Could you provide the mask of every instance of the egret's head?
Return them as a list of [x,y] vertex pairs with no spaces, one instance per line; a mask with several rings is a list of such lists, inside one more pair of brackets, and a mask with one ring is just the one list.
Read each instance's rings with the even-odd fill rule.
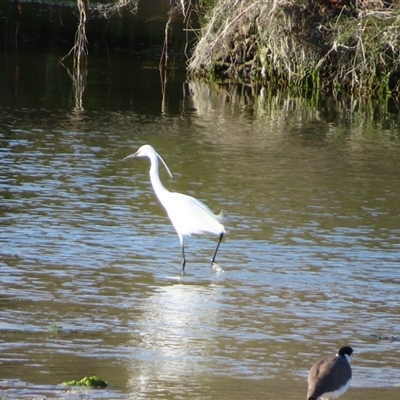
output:
[[157,160],[158,157],[162,162],[171,178],[172,178],[172,175],[168,167],[164,161],[151,145],[145,145],[141,146],[136,152],[130,155],[129,155],[123,159],[124,161],[128,159],[142,157],[147,157],[150,159],[152,166],[154,162],[156,166],[158,165]]
[[124,161],[128,159],[139,157],[150,157],[157,154],[153,147],[149,145],[144,145],[140,147],[136,152],[129,155],[123,159]]

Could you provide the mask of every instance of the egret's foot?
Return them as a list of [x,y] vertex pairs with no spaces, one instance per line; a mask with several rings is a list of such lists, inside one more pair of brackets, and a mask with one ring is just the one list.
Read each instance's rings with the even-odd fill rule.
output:
[[225,271],[217,264],[218,263],[213,262],[212,261],[211,267],[214,273],[221,273]]

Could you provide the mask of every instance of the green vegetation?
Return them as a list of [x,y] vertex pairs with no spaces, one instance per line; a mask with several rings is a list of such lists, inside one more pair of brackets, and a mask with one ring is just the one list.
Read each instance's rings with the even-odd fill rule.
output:
[[391,1],[343,0],[339,3],[333,0],[244,0],[233,2],[229,0],[219,0],[205,17],[201,35],[189,63],[189,73],[193,76],[214,79],[228,78],[237,82],[258,82],[265,86],[271,86],[285,89],[305,91],[323,91],[338,95],[343,93],[360,96],[384,98],[399,93],[400,77],[400,3]]
[[57,333],[62,331],[63,329],[63,327],[62,326],[55,323],[51,323],[48,328],[50,332]]
[[108,386],[107,382],[96,376],[91,376],[93,377],[85,377],[78,381],[74,380],[73,380],[61,383],[66,386],[80,386],[96,388],[105,388]]

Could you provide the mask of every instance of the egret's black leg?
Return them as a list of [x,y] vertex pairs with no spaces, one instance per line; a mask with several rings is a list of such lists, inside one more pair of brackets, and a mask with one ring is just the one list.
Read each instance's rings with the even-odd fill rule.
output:
[[185,266],[186,262],[185,255],[184,247],[184,243],[182,241],[182,276],[184,273]]
[[219,236],[219,240],[213,256],[211,261],[211,265],[213,265],[215,261],[216,255],[219,248],[221,242],[224,235],[224,233],[221,233]]

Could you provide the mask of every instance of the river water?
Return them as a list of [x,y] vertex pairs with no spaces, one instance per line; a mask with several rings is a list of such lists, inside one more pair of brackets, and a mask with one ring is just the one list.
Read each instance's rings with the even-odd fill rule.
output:
[[[377,116],[358,103],[342,106],[276,94],[272,96],[246,88],[216,87],[197,82],[186,82],[183,71],[164,75],[144,62],[124,55],[90,60],[87,76],[77,85],[54,54],[23,53],[2,55],[0,117],[0,398],[215,399],[305,399],[307,371],[316,360],[348,344],[354,348],[352,385],[343,399],[392,399],[399,395],[400,374],[399,323],[400,281],[400,128],[396,113]],[[147,159],[121,161],[144,143],[153,145],[171,169],[173,180],[160,168],[161,179],[168,189],[193,195],[207,203],[218,214],[222,209],[227,232],[216,259],[224,272],[215,272],[208,266],[218,238],[211,236],[191,237],[186,240],[186,276],[181,276],[179,239],[149,184]],[[67,389],[61,382],[97,374],[111,385],[105,390]]]

